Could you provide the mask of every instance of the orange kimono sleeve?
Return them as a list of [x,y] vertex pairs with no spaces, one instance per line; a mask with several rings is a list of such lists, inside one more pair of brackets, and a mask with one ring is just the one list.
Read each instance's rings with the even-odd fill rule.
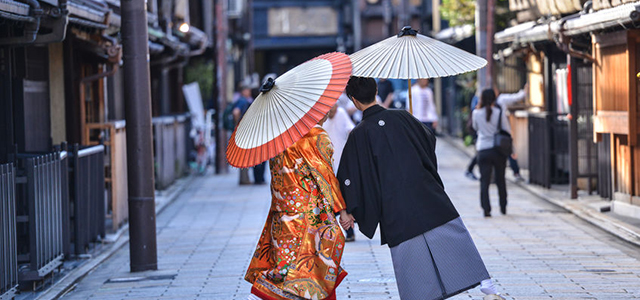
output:
[[346,205],[341,193],[339,183],[332,168],[333,147],[328,134],[322,129],[318,129],[322,131],[314,137],[318,160],[314,167],[322,178],[317,181],[326,181],[328,185],[326,189],[321,189],[326,199],[331,200],[334,214],[342,210],[346,209]]

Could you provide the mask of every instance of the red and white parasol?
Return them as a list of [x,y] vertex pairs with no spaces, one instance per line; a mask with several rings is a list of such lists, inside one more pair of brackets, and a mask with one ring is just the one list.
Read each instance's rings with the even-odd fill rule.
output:
[[335,103],[344,90],[352,71],[351,61],[347,55],[342,53],[328,53],[310,60],[290,70],[274,80],[270,78],[261,86],[261,92],[251,105],[234,131],[229,142],[226,155],[229,163],[234,167],[243,168],[254,166],[271,158],[282,152],[309,132],[311,128],[321,120]]

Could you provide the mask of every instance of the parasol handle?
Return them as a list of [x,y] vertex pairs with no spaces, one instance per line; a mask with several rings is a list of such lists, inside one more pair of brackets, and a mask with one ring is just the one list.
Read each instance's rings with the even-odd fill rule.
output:
[[408,92],[409,106],[409,110],[410,114],[413,114],[412,109],[412,101],[411,84],[411,79],[408,79]]

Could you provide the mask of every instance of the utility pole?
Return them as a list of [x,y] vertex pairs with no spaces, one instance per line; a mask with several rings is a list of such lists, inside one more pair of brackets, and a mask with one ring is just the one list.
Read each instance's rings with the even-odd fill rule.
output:
[[157,270],[156,218],[155,209],[151,111],[150,85],[146,1],[138,0],[122,0],[122,30],[125,112],[127,132],[127,141],[128,203],[130,228],[130,267],[132,272],[151,270]]
[[486,29],[487,33],[486,50],[486,55],[487,65],[485,69],[486,76],[486,80],[487,88],[493,88],[493,45],[494,45],[493,41],[495,22],[494,16],[495,8],[495,0],[486,0],[487,6]]
[[386,37],[396,34],[399,29],[393,30],[392,22],[393,16],[393,8],[391,2],[391,0],[382,0],[383,12],[383,20],[384,24],[383,31],[383,36]]
[[[435,104],[438,117],[442,115],[443,92],[442,87],[442,78],[436,78],[433,80]],[[440,0],[432,0],[432,31],[434,34],[438,33],[441,29],[441,18],[439,12]],[[442,130],[444,126],[444,122],[440,122],[438,127]]]
[[406,26],[410,26],[411,18],[410,14],[410,10],[408,0],[401,0],[400,5],[398,17],[398,25],[396,29],[393,33],[393,34],[397,34],[402,27]]
[[[476,31],[476,54],[488,60],[486,56],[487,50],[487,8],[488,0],[477,0],[476,5],[475,23]],[[490,87],[487,83],[487,72],[488,68],[484,67],[486,68],[477,71],[477,94],[479,94],[482,90]]]
[[216,132],[216,174],[228,173],[228,166],[226,162],[226,154],[227,136],[220,118],[225,109],[227,104],[226,89],[226,51],[227,27],[226,8],[225,3],[228,1],[218,0],[214,0],[214,4],[215,28],[214,33],[215,37],[214,42],[214,57],[215,65],[214,70],[216,79],[214,89],[214,98],[216,110],[215,116]]
[[362,34],[360,2],[359,0],[352,0],[353,25],[354,47],[353,51],[355,52],[361,49],[362,45]]

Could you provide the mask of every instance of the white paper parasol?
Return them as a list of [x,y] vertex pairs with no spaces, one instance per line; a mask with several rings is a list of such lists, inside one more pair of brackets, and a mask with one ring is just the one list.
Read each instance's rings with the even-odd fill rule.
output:
[[343,91],[350,77],[352,68],[351,62],[348,56],[342,53],[330,53],[319,56],[292,69],[274,80],[270,78],[260,89],[261,93],[253,102],[234,131],[227,149],[227,160],[232,166],[242,168],[250,167],[272,158],[286,149],[310,131],[326,114],[335,103]]
[[[477,70],[485,66],[488,62],[480,57],[455,47],[420,34],[406,25],[399,34],[379,42],[350,55],[353,65],[353,75],[363,77],[398,79],[409,79],[409,98],[410,96],[410,79],[424,79],[450,76]],[[411,97],[410,102],[411,109]]]

